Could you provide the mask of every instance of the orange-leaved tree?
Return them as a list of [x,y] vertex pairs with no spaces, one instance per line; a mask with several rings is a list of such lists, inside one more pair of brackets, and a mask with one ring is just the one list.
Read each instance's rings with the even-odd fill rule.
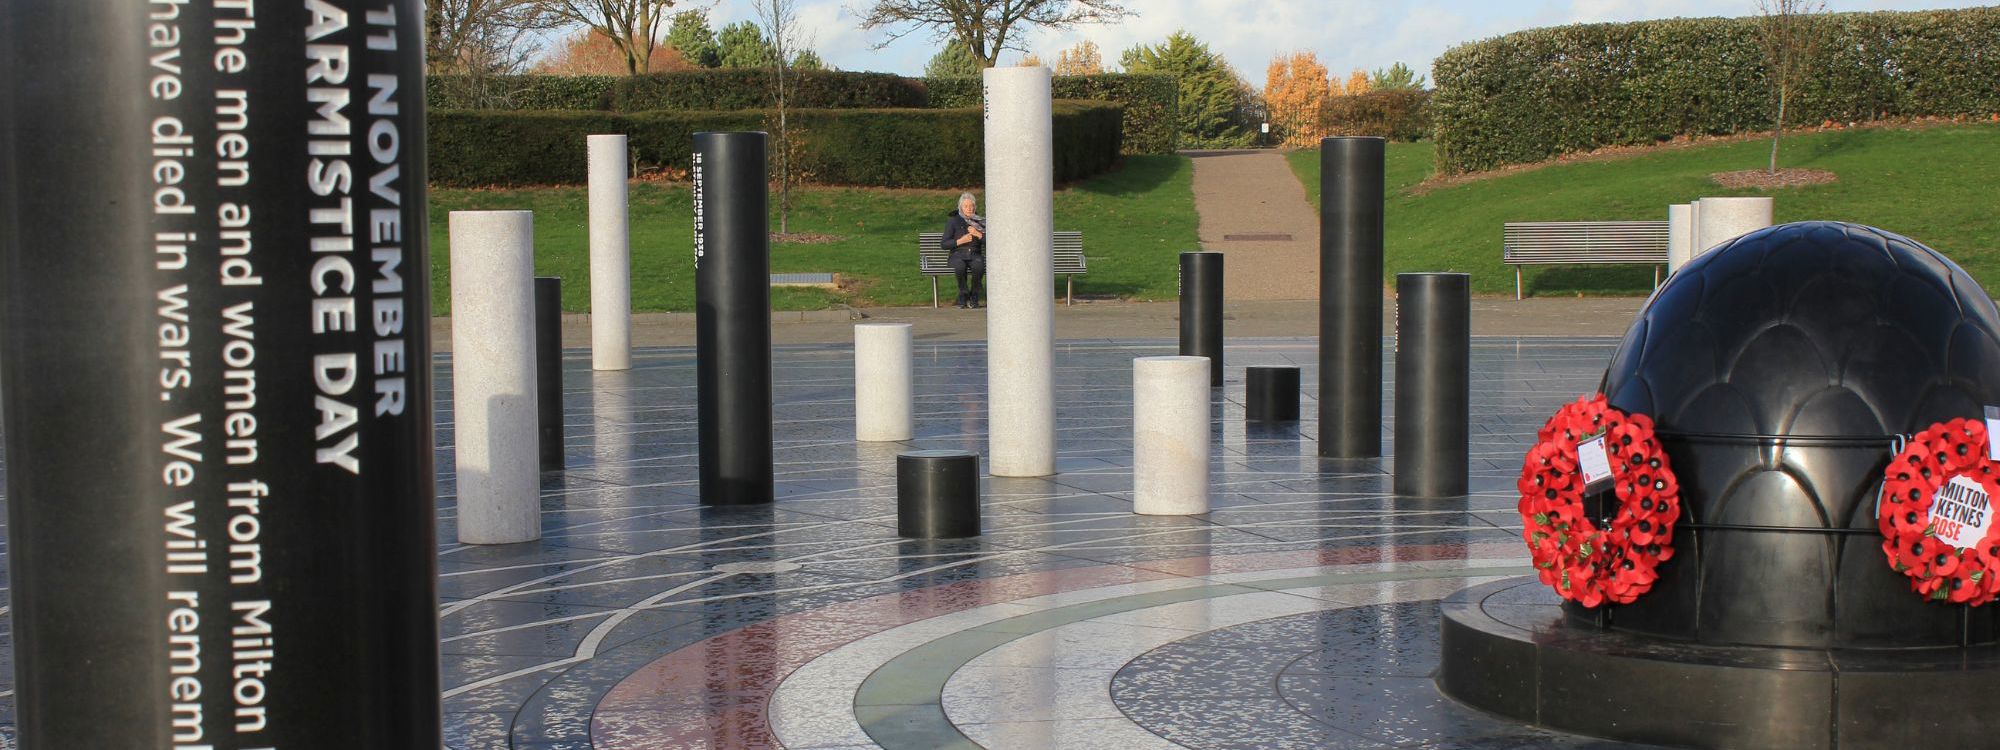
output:
[[1264,95],[1269,119],[1283,146],[1290,148],[1313,148],[1323,136],[1322,111],[1331,92],[1327,69],[1311,51],[1300,51],[1274,58],[1267,69],[1267,82]]
[[[603,76],[626,75],[630,73],[624,49],[597,31],[585,29],[559,43],[556,50],[537,66],[538,72],[557,75],[598,75]],[[688,62],[678,50],[665,44],[653,48],[643,73],[667,72],[692,69],[696,67]]]

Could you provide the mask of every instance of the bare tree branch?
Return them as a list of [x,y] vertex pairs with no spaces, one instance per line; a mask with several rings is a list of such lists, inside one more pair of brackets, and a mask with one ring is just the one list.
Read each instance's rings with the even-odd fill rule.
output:
[[665,31],[668,12],[678,0],[533,0],[543,11],[567,23],[581,24],[609,38],[624,56],[629,74],[635,75],[644,72]]
[[1774,129],[1768,171],[1771,175],[1777,174],[1779,146],[1786,122],[1788,106],[1810,77],[1822,35],[1821,21],[1826,9],[1824,0],[1757,0],[1761,18],[1758,28],[1758,41],[1762,48],[1775,102]]
[[991,67],[1005,50],[1027,51],[1021,40],[1028,27],[1065,29],[1084,24],[1113,22],[1135,14],[1117,0],[874,0],[865,10],[857,12],[864,30],[885,30],[890,35],[876,47],[883,47],[919,30],[929,30],[933,35],[962,45],[986,67]]

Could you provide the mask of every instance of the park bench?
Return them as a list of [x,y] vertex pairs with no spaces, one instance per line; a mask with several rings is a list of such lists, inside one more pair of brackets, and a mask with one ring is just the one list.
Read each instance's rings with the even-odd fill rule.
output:
[[1595,221],[1591,222],[1507,222],[1503,230],[1503,263],[1514,266],[1517,279],[1517,301],[1523,297],[1522,267],[1526,265],[1654,265],[1654,287],[1659,286],[1661,269],[1668,263],[1668,225],[1666,221]]
[[[1066,281],[1065,305],[1073,304],[1073,276],[1087,274],[1087,266],[1082,247],[1082,233],[1078,231],[1055,231],[1053,235],[1053,273],[1064,276]],[[918,235],[920,272],[929,277],[933,285],[933,307],[939,307],[939,277],[955,275],[949,264],[949,251],[941,247],[942,232],[929,232]]]

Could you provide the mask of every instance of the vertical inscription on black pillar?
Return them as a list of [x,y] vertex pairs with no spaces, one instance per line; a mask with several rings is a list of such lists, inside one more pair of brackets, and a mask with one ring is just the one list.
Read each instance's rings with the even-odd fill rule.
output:
[[339,742],[356,747],[433,747],[439,744],[424,198],[421,4],[412,0],[146,0],[0,1],[7,69],[32,60],[39,82],[0,89],[9,124],[0,143],[14,167],[0,176],[0,215],[13,230],[0,248],[5,288],[4,376],[21,740],[26,747],[276,748]]

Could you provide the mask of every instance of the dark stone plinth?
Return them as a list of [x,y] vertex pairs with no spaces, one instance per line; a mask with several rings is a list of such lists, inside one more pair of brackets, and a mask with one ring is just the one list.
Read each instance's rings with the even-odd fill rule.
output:
[[897,457],[898,533],[903,538],[928,539],[971,537],[980,535],[979,476],[978,455],[969,452],[953,450],[926,450],[901,453]]
[[1883,650],[1816,649],[1705,645],[1602,629],[1565,615],[1554,592],[1533,579],[1519,577],[1466,589],[1443,601],[1439,689],[1448,696],[1485,711],[1548,728],[1612,739],[1701,748],[1851,748],[1986,747],[2000,736],[2000,715],[1991,710],[1987,690],[2000,682],[2000,649],[1989,646]]
[[1245,400],[1245,416],[1249,421],[1266,422],[1298,421],[1300,414],[1300,368],[1286,366],[1253,366],[1245,368],[1246,395]]

